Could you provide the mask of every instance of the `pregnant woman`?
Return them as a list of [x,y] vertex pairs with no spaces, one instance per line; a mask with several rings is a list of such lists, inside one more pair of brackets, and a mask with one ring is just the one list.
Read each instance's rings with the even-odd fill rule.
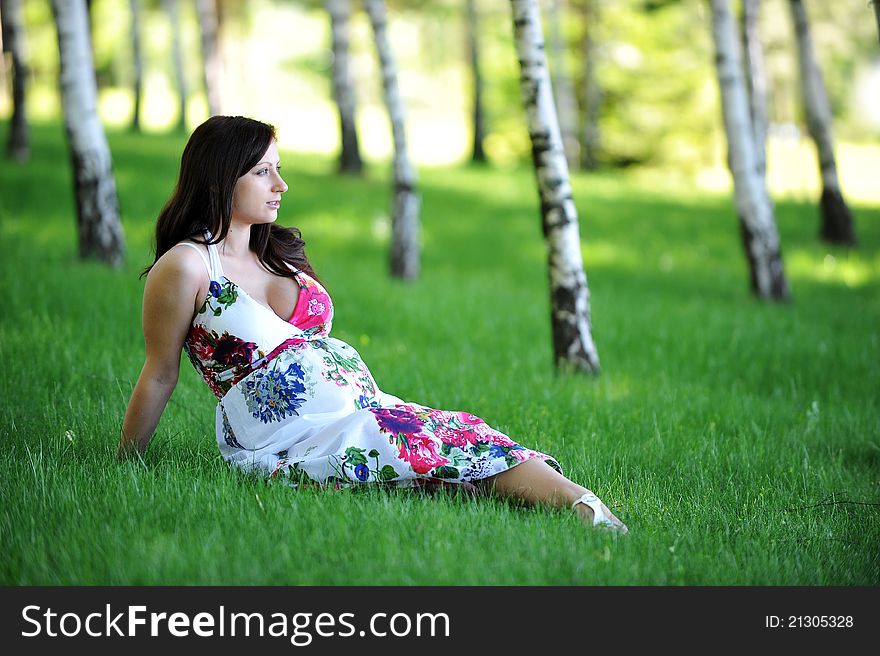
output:
[[145,450],[176,384],[182,350],[218,399],[215,429],[220,452],[227,461],[243,469],[290,481],[294,486],[305,483],[327,484],[464,485],[488,494],[516,498],[530,504],[572,508],[587,524],[625,533],[627,529],[592,492],[566,478],[554,458],[521,445],[468,412],[439,410],[403,400],[379,390],[370,372],[353,347],[330,336],[334,307],[308,261],[298,231],[275,224],[282,196],[288,188],[282,177],[274,127],[248,118],[215,116],[194,130],[184,150],[176,189],[157,220],[155,261],[148,269],[142,310],[146,360],[126,410],[119,446],[120,457]]

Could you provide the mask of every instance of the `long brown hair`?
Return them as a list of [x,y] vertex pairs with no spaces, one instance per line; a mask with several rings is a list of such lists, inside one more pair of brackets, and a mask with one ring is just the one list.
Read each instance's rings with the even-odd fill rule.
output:
[[[205,244],[217,244],[227,236],[231,220],[234,188],[238,179],[258,163],[276,137],[275,128],[268,124],[241,116],[213,116],[196,128],[190,137],[183,151],[177,184],[172,195],[160,213],[156,225],[154,262],[141,273],[146,274],[160,257],[179,242],[188,239]],[[272,224],[252,225],[249,245],[266,269],[279,276],[292,277],[289,263],[316,278],[304,250],[305,244],[298,229]],[[205,231],[210,231],[211,239],[205,240]]]

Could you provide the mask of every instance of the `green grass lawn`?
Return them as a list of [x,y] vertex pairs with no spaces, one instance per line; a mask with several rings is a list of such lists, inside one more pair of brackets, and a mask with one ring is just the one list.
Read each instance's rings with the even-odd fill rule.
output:
[[814,206],[777,201],[777,216],[794,303],[770,306],[752,299],[731,199],[634,181],[613,172],[574,180],[591,295],[593,329],[604,372],[597,378],[555,376],[552,367],[546,265],[532,171],[473,168],[422,170],[424,273],[414,285],[392,281],[387,274],[389,185],[386,166],[374,165],[364,180],[337,179],[329,159],[283,153],[290,191],[279,221],[301,227],[313,263],[336,301],[334,335],[356,346],[384,391],[433,407],[471,411],[524,444],[555,455],[571,477],[596,491],[631,528],[623,538],[584,529],[568,512],[520,508],[496,500],[392,490],[296,491],[235,473],[220,460],[213,432],[213,397],[184,358],[180,382],[143,463],[115,461],[114,452],[125,406],[144,359],[139,310],[154,218],[172,188],[183,138],[110,134],[128,247],[127,265],[120,272],[77,260],[71,177],[60,125],[34,127],[32,162],[23,166],[0,161],[0,355],[6,364],[0,383],[1,584],[588,585],[879,585],[880,545],[880,208],[854,206],[860,249],[848,251],[819,244]]

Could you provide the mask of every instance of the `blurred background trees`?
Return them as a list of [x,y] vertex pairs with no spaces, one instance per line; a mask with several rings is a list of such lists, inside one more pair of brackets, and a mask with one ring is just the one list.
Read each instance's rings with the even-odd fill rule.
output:
[[828,242],[854,246],[856,240],[852,217],[840,189],[832,132],[832,115],[821,70],[817,61],[810,31],[810,22],[803,0],[789,0],[796,37],[803,108],[807,129],[816,146],[822,183],[820,237]]
[[391,44],[388,15],[385,0],[362,0],[371,24],[378,62],[380,66],[384,101],[393,140],[390,271],[393,276],[406,280],[413,280],[418,276],[420,265],[420,197],[417,187],[417,174],[410,157],[406,133],[406,110],[398,79],[397,57]]
[[28,75],[27,58],[21,0],[0,0],[0,22],[2,29],[3,55],[9,54],[12,95],[12,109],[11,124],[6,146],[6,155],[19,161],[26,161],[29,156],[29,145],[26,102],[26,82]]
[[363,163],[360,152],[356,121],[356,97],[355,84],[349,65],[350,32],[349,25],[352,13],[351,0],[327,0],[326,5],[330,20],[332,39],[333,66],[332,71],[334,96],[339,114],[341,147],[339,161],[339,172],[358,175],[362,173]]
[[789,290],[783,269],[780,241],[772,203],[768,195],[756,144],[756,133],[745,80],[746,70],[738,43],[738,33],[729,0],[711,0],[713,36],[716,62],[728,154],[728,163],[734,183],[734,195],[746,257],[749,264],[752,291],[761,298],[779,301],[789,299]]
[[[562,58],[549,51],[552,65],[568,72],[579,100],[581,130],[585,130],[584,108],[597,115],[594,163],[610,168],[657,167],[713,188],[728,187],[707,5],[703,0],[571,0],[541,5],[544,12],[557,11]],[[277,123],[288,150],[335,153],[340,151],[339,123],[333,99],[331,31],[325,4],[314,0],[216,0],[225,113],[249,114]],[[390,38],[399,61],[401,94],[407,107],[411,155],[417,164],[443,164],[468,161],[473,151],[473,103],[472,68],[466,33],[466,0],[389,0]],[[824,79],[837,140],[846,145],[880,142],[880,59],[872,7],[862,3],[827,3],[807,0],[814,51]],[[819,180],[818,170],[783,171],[811,152],[800,94],[796,44],[788,0],[763,0],[759,28],[764,45],[771,190],[810,197]],[[522,119],[508,3],[473,0],[477,12],[485,138],[482,144],[489,164],[505,166],[529,161],[530,147]],[[93,0],[94,50],[101,116],[108,127],[129,125],[133,113],[136,70],[131,24],[131,0]],[[162,0],[140,0],[143,67],[142,127],[148,130],[172,130],[181,116],[172,51],[173,29]],[[352,2],[350,68],[356,94],[361,156],[389,160],[393,152],[371,32],[360,2]],[[57,83],[58,59],[47,0],[23,2],[23,20],[29,48],[28,109],[33,121],[60,117]],[[183,79],[187,84],[186,121],[190,129],[210,115],[197,0],[179,0]],[[11,117],[13,107],[8,79],[0,96],[0,118]]]
[[[855,245],[855,227],[846,201],[880,202],[876,176],[880,154],[880,61],[872,7],[858,3],[824,3],[814,0],[549,0],[539,5],[554,96],[552,118],[539,128],[523,110],[522,63],[511,24],[511,3],[480,0],[79,0],[87,9],[86,40],[89,84],[77,77],[77,106],[58,76],[71,66],[60,65],[51,10],[65,4],[46,0],[2,0],[4,65],[0,66],[0,120],[10,119],[8,156],[27,157],[27,121],[66,121],[74,163],[100,161],[98,177],[76,170],[77,194],[90,185],[105,190],[91,205],[115,213],[112,173],[103,127],[185,133],[216,112],[251,116],[275,124],[284,151],[335,156],[340,170],[355,173],[374,162],[392,163],[390,210],[374,219],[390,234],[391,274],[412,280],[419,271],[419,202],[416,167],[479,162],[502,168],[526,166],[534,157],[546,235],[552,202],[564,206],[569,171],[655,175],[658,185],[733,191],[756,295],[781,300],[788,296],[774,220],[773,196],[786,196],[815,203],[821,211],[821,237],[835,244]],[[713,17],[722,5],[733,9],[725,28],[724,69],[715,70],[718,29],[713,43]],[[116,264],[122,259],[122,238],[117,217],[102,234],[118,245],[99,257]],[[557,129],[562,165],[545,166],[542,138]]]
[[94,258],[113,266],[119,266],[123,263],[125,246],[115,179],[112,170],[112,157],[103,126],[97,111],[97,88],[93,71],[88,10],[85,0],[52,0],[52,12],[54,16],[61,64],[59,77],[64,123],[73,176],[79,251],[81,258]]

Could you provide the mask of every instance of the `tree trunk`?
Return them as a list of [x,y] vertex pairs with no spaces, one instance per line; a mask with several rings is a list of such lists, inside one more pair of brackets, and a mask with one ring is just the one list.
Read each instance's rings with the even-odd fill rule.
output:
[[588,287],[581,253],[577,211],[573,201],[568,168],[564,152],[545,55],[538,0],[512,0],[515,45],[520,66],[520,85],[526,112],[541,205],[543,229],[548,251],[551,313],[554,353],[557,368],[569,368],[595,373],[599,370],[598,354],[592,339]]
[[472,75],[473,91],[473,137],[472,162],[485,162],[486,158],[483,145],[485,134],[484,113],[482,95],[482,79],[479,62],[478,24],[478,17],[475,5],[475,0],[467,0],[466,30],[468,50]]
[[820,236],[822,240],[833,244],[856,245],[856,239],[852,216],[840,190],[833,147],[831,110],[818,64],[815,58],[809,30],[809,22],[802,0],[789,0],[796,32],[799,60],[801,88],[808,129],[816,146],[823,188],[821,199],[821,221]]
[[714,43],[723,117],[728,145],[728,161],[734,181],[735,199],[740,221],[741,233],[751,273],[751,286],[754,293],[761,298],[775,301],[788,300],[790,293],[784,274],[778,234],[771,203],[762,177],[758,175],[752,126],[737,44],[736,27],[727,0],[711,0]]
[[[94,28],[94,17],[93,8],[94,0],[85,0],[88,22],[89,34],[93,35],[95,31]],[[90,37],[90,44],[93,48],[93,43]],[[94,61],[94,52],[92,52],[93,59]]]
[[141,0],[130,0],[132,46],[133,64],[133,94],[134,98],[132,120],[130,127],[133,131],[141,131],[140,118],[142,101],[143,79],[143,58],[141,46],[141,34],[140,19]]
[[577,107],[573,85],[566,66],[566,53],[567,49],[562,29],[565,0],[551,0],[548,10],[550,51],[551,76],[564,151],[570,169],[576,169],[579,164],[579,151],[580,147],[577,131]]
[[221,51],[219,45],[219,21],[217,5],[217,0],[198,0],[197,7],[200,28],[201,46],[203,61],[203,73],[209,113],[212,116],[221,114],[222,102],[222,87],[223,71]]
[[598,51],[593,36],[594,30],[599,18],[598,0],[580,0],[581,19],[583,26],[581,53],[583,66],[582,105],[581,128],[579,132],[580,140],[580,167],[584,170],[596,170],[599,165],[600,133],[599,126],[599,116],[601,101],[601,90],[596,75]]
[[340,119],[341,149],[338,168],[341,173],[361,174],[363,170],[363,162],[360,154],[356,120],[356,99],[354,82],[351,74],[349,57],[351,4],[350,0],[327,0],[326,5],[331,21],[333,64],[333,88]]
[[405,135],[404,106],[398,88],[396,68],[387,33],[387,13],[384,0],[363,0],[372,26],[378,55],[382,69],[384,97],[391,124],[394,147],[394,180],[393,187],[394,201],[392,219],[392,237],[390,267],[392,276],[411,281],[418,276],[420,263],[419,230],[420,198],[416,187],[417,179],[416,172],[409,159]]
[[0,21],[2,21],[2,31],[3,51],[11,53],[12,65],[13,112],[6,148],[7,156],[20,162],[27,161],[30,153],[28,125],[26,109],[26,85],[28,74],[25,47],[25,37],[21,6],[21,0],[0,0]]
[[743,0],[743,10],[742,14],[744,54],[747,87],[750,101],[750,113],[754,137],[756,160],[756,165],[759,175],[764,179],[766,172],[766,140],[767,130],[766,97],[766,78],[764,73],[763,50],[759,32],[759,20],[760,0]]
[[163,6],[170,22],[172,37],[172,49],[173,67],[178,88],[179,104],[179,114],[177,127],[178,131],[186,131],[186,111],[188,95],[182,52],[180,29],[180,5],[179,0],[163,0]]
[[89,35],[87,10],[84,0],[52,0],[52,9],[57,27],[60,58],[60,81],[65,127],[73,167],[80,253],[81,258],[93,257],[115,266],[121,265],[124,257],[124,238],[119,216],[116,186],[112,171],[111,153],[97,111],[97,94]]
[[880,39],[880,0],[871,0],[874,7],[875,14],[875,18],[877,23],[878,33],[878,39]]
[[[87,13],[88,23],[89,45],[91,50],[93,65],[96,63],[96,55],[94,47],[95,22],[94,11],[94,0],[85,0]],[[100,90],[104,87],[104,82],[98,72],[96,65],[93,71],[97,88]]]

